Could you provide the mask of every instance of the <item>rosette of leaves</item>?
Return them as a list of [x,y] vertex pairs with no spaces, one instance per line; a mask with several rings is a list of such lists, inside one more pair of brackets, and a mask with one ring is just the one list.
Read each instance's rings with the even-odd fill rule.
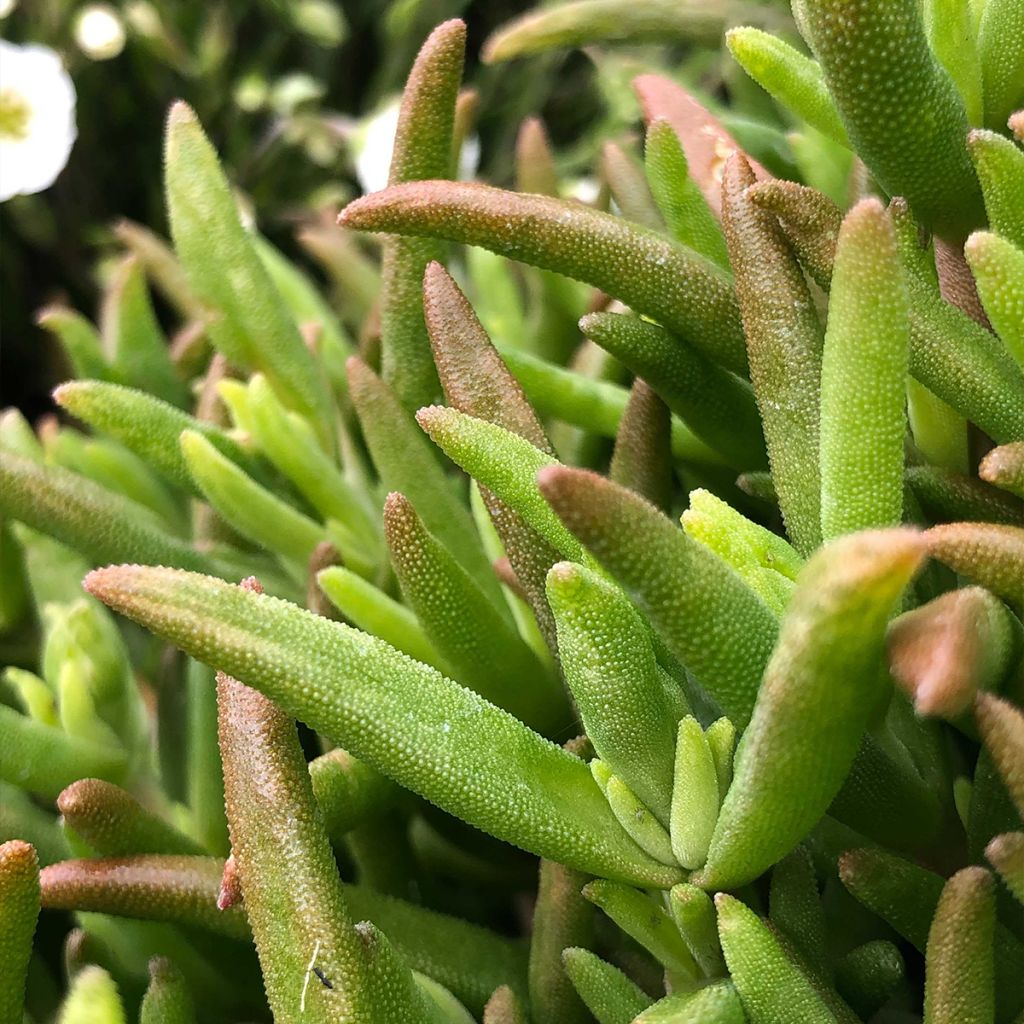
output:
[[[130,256],[113,284],[98,328],[68,309],[44,314],[77,370],[54,398],[79,427],[47,421],[36,433],[12,411],[0,423],[3,624],[23,662],[3,676],[2,1007],[41,1020],[54,1012],[45,943],[31,940],[39,914],[70,910],[61,1020],[185,1020],[584,1022],[1008,1022],[1024,1011],[1024,730],[1021,611],[1024,606],[1024,157],[1018,145],[1024,41],[1012,0],[967,4],[803,0],[778,37],[738,28],[727,39],[738,62],[799,124],[790,152],[828,172],[785,181],[677,81],[645,74],[634,83],[645,131],[642,160],[621,146],[604,151],[605,207],[563,198],[559,167],[536,120],[521,129],[514,190],[450,180],[467,113],[459,94],[466,26],[446,21],[426,39],[405,88],[388,187],[346,207],[327,261],[338,301],[240,222],[226,179],[194,113],[177,103],[167,123],[166,182],[172,241]],[[666,5],[636,3],[620,25],[597,0],[545,10],[489,47],[492,58],[649,31]],[[169,352],[149,301],[149,283],[176,300],[190,339]],[[357,231],[381,236],[378,269]]]

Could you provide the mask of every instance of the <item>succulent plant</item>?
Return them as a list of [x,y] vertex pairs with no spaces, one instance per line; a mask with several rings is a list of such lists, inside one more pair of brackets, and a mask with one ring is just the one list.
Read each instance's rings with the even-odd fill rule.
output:
[[[43,311],[76,374],[53,395],[64,416],[33,428],[13,409],[0,418],[0,625],[6,658],[0,720],[0,1021],[122,1022],[236,1021],[484,1024],[1011,1023],[1024,1017],[1024,152],[1024,6],[1014,0],[800,0],[789,15],[777,6],[581,0],[536,11],[488,41],[493,62],[559,47],[674,36],[704,45],[726,27],[729,53],[758,85],[763,121],[711,110],[671,76],[644,72],[633,83],[645,130],[642,163],[615,139],[602,152],[603,193],[593,205],[561,196],[560,164],[537,120],[521,128],[513,189],[452,180],[471,105],[461,88],[466,26],[448,20],[425,40],[405,89],[388,184],[302,236],[330,275],[334,296],[241,221],[229,184],[193,111],[178,102],[166,121],[166,192],[172,243],[132,226],[98,326],[66,307]],[[150,297],[152,284],[184,326],[170,347]],[[800,182],[784,177],[778,145],[794,156]],[[780,109],[798,129],[788,142],[778,129]]]

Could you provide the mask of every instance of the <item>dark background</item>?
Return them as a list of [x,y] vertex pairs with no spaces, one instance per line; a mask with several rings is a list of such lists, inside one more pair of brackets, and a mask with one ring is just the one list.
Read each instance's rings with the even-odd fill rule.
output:
[[[59,300],[95,318],[102,257],[117,251],[110,227],[124,216],[166,235],[161,166],[163,116],[170,102],[180,97],[193,104],[236,185],[252,199],[262,230],[292,255],[300,257],[291,239],[295,225],[332,187],[338,201],[356,191],[349,156],[343,146],[329,166],[319,166],[285,137],[286,118],[268,109],[244,111],[235,100],[237,84],[247,77],[272,83],[287,73],[302,71],[323,84],[323,98],[299,109],[299,116],[328,124],[374,110],[382,98],[399,91],[418,47],[433,26],[448,16],[464,16],[470,29],[466,81],[480,91],[481,174],[498,184],[510,180],[513,137],[523,115],[541,112],[557,145],[576,138],[593,116],[596,102],[589,63],[581,54],[555,55],[489,69],[478,62],[482,41],[499,25],[534,5],[528,2],[444,0],[410,3],[356,0],[340,4],[349,32],[341,46],[324,45],[295,28],[285,0],[186,0],[157,4],[170,45],[130,33],[124,51],[111,61],[90,61],[74,46],[72,20],[84,5],[70,0],[22,0],[0,27],[0,35],[12,42],[42,42],[60,51],[76,84],[78,137],[66,168],[49,191],[0,204],[0,407],[17,406],[31,419],[50,409],[49,391],[68,374],[55,343],[33,323],[37,309]],[[188,60],[202,64],[201,70],[183,68],[172,47]]]

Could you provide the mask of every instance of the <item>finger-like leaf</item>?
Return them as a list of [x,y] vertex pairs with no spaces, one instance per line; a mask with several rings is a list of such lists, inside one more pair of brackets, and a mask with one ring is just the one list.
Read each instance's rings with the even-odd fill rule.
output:
[[193,111],[182,101],[171,107],[167,123],[165,162],[169,218],[176,250],[195,294],[211,312],[206,328],[214,345],[233,363],[264,372],[285,403],[309,416],[325,440],[330,422],[330,401],[325,380],[300,335],[245,232],[219,162]]
[[749,189],[749,198],[759,207],[773,214],[777,217],[803,268],[820,287],[827,290],[830,286],[837,242],[843,215],[838,206],[820,191],[788,181],[757,182]]
[[[455,18],[438,26],[425,42],[416,59],[404,89],[389,174],[389,185],[449,177],[455,110],[464,59],[466,25]],[[380,303],[382,375],[405,409],[412,411],[437,399],[438,385],[423,317],[422,283],[425,266],[441,257],[444,249],[436,239],[399,237],[385,240]]]
[[1024,499],[1024,442],[1015,442],[991,450],[982,461],[979,467],[979,475],[981,479],[1018,496]]
[[188,404],[189,391],[172,362],[167,345],[151,304],[141,264],[131,256],[118,268],[104,302],[102,322],[102,330],[116,378],[136,387],[145,387],[157,397],[180,407]]
[[250,380],[248,408],[253,439],[256,445],[279,470],[292,481],[323,518],[337,520],[351,532],[358,543],[351,552],[343,552],[352,560],[359,559],[372,565],[379,539],[379,529],[366,497],[355,489],[318,445],[315,436],[304,420],[284,408],[262,375],[257,374]]
[[[807,834],[842,787],[884,682],[879,667],[886,622],[902,591],[924,558],[924,545],[919,533],[901,529],[890,531],[869,531],[834,542],[813,558],[801,576],[760,689],[751,723],[744,737],[733,780],[716,825],[707,864],[695,881],[706,889],[730,889],[751,880],[795,847]],[[799,759],[785,756],[796,743],[803,753]]]
[[832,281],[821,371],[821,503],[822,533],[824,540],[861,529],[894,526],[902,522],[905,418],[905,384],[908,362],[909,328],[907,301],[893,229],[880,202],[868,199],[858,204],[845,218],[840,231]]
[[[553,449],[537,417],[516,380],[494,348],[468,302],[448,274],[437,264],[429,265],[424,278],[424,309],[434,357],[447,400],[458,410],[506,430],[525,441],[544,456],[554,456]],[[481,479],[480,493],[495,531],[543,634],[553,643],[553,624],[544,597],[544,581],[548,569],[558,557],[555,549],[506,492]]]
[[250,929],[240,907],[218,910],[216,896],[223,871],[223,861],[210,857],[171,855],[138,855],[130,857],[64,861],[44,868],[40,874],[42,906],[49,909],[92,911],[126,917],[159,920],[198,927],[229,938],[246,939]]
[[68,993],[61,1006],[58,1024],[126,1024],[126,1015],[117,985],[109,973],[98,966],[88,964],[72,980]]
[[692,956],[666,910],[648,896],[628,886],[602,879],[587,883],[583,890],[584,896],[602,910],[624,931],[642,945],[660,962],[683,989],[689,987],[697,980],[698,970]]
[[726,42],[731,53],[749,75],[784,106],[835,142],[849,149],[850,144],[845,128],[826,85],[821,68],[816,61],[802,54],[783,40],[754,27],[732,28],[726,35]]
[[1024,608],[1024,529],[1005,525],[982,523],[952,523],[933,527],[924,534],[930,554],[959,573],[967,576],[1010,603],[1018,610]]
[[926,1024],[989,1024],[994,1020],[993,965],[993,937],[995,913],[994,888],[991,874],[981,867],[967,867],[955,874],[944,886],[930,929],[927,943],[924,1018]]
[[697,185],[690,177],[685,151],[672,125],[665,119],[655,118],[648,127],[645,145],[645,167],[649,187],[671,234],[680,242],[706,257],[725,269],[729,269],[728,253],[719,223]]
[[714,984],[694,993],[670,995],[654,1004],[637,1017],[634,1024],[743,1024],[747,1019],[742,1002],[734,986],[728,982]]
[[600,157],[600,172],[609,189],[615,205],[626,219],[656,231],[664,231],[665,225],[659,209],[655,202],[642,169],[631,154],[618,144],[607,141],[602,147]]
[[638,378],[631,388],[629,402],[621,420],[609,469],[610,478],[640,495],[664,511],[670,508],[672,485],[672,476],[670,440],[671,415],[668,407],[644,381]]
[[400,405],[392,390],[359,359],[351,358],[347,364],[350,392],[368,448],[385,489],[403,493],[413,503],[428,530],[437,537],[479,584],[488,589],[496,604],[501,600],[499,587],[492,580],[491,568],[469,512],[452,491],[428,441],[411,416]]
[[548,575],[547,593],[555,618],[563,669],[587,734],[598,754],[666,826],[669,820],[678,700],[673,702],[665,686],[674,684],[658,668],[648,629],[621,590],[588,568],[562,561]]
[[184,977],[169,960],[163,957],[154,957],[149,963],[150,981],[140,1009],[139,1024],[194,1024],[196,1019],[193,1000]]
[[725,893],[719,893],[715,898],[718,915],[719,935],[725,959],[749,1021],[753,1024],[773,1024],[788,1017],[810,1024],[835,1024],[835,1018],[807,978],[793,965],[772,933],[753,911],[735,898]]
[[821,542],[819,452],[819,400],[821,369],[822,330],[808,287],[775,218],[753,204],[746,189],[756,180],[749,166],[739,154],[727,163],[723,183],[723,219],[747,340],[754,391],[760,413],[772,472],[787,530],[796,549],[806,556]]
[[800,846],[777,864],[772,872],[769,899],[769,917],[771,922],[797,950],[805,962],[821,976],[827,978],[832,972],[826,951],[827,925],[812,861],[805,846]]
[[[722,207],[722,179],[725,162],[742,148],[717,119],[693,96],[688,93],[674,80],[666,76],[654,74],[641,74],[632,83],[643,110],[645,121],[649,124],[658,119],[668,120],[684,149],[690,173],[717,217]],[[751,166],[758,179],[771,179],[771,175],[755,161],[751,160]]]
[[95,564],[103,564],[125,559],[178,566],[199,571],[217,571],[216,562],[194,550],[190,545],[167,532],[163,522],[149,510],[78,475],[57,466],[43,466],[6,452],[0,452],[0,512],[40,531],[73,548]]
[[37,317],[38,325],[54,334],[59,341],[77,378],[94,378],[105,381],[114,381],[118,376],[108,362],[100,335],[92,323],[73,310],[58,306],[51,306],[41,310]]
[[70,736],[59,729],[29,718],[4,705],[0,705],[0,741],[6,754],[0,761],[0,778],[29,791],[51,799],[55,798],[64,788],[83,775],[94,776],[116,782],[123,780],[127,767],[127,759],[123,748],[100,745],[87,739]]
[[579,995],[599,1024],[632,1024],[633,1020],[652,1003],[652,999],[620,970],[588,950],[578,947],[569,947],[562,952],[562,961],[565,971]]
[[143,225],[127,220],[123,220],[115,225],[114,232],[120,242],[124,244],[140,262],[155,286],[186,320],[199,321],[205,320],[205,311],[188,282],[187,276],[167,242]]
[[532,11],[502,28],[488,39],[482,56],[487,63],[497,63],[553,49],[583,46],[589,43],[676,39],[695,41],[717,42],[727,19],[727,11],[720,6],[704,3],[680,5],[669,0],[642,0],[625,7],[614,0],[576,0],[556,8]]
[[180,439],[181,450],[194,480],[209,502],[234,529],[267,550],[279,554],[304,570],[315,548],[326,537],[324,528],[260,485],[198,433],[185,430]]
[[342,225],[373,231],[397,232],[479,245],[506,256],[588,282],[664,324],[722,365],[741,373],[747,368],[742,333],[729,275],[702,256],[654,232],[574,202],[510,192],[476,183],[424,182],[391,187],[351,203],[341,214]]
[[1018,526],[1024,525],[1024,503],[1019,498],[992,487],[977,478],[934,466],[912,466],[906,470],[904,478],[916,497],[922,509],[931,521],[941,523],[967,521]]
[[905,976],[904,960],[898,948],[887,940],[872,940],[852,950],[835,965],[835,981],[840,994],[863,1019],[868,1019],[885,1003]]
[[373,638],[270,597],[248,593],[220,581],[192,574],[138,566],[120,566],[94,572],[86,579],[89,592],[194,655],[259,688],[284,709],[404,785],[493,835],[593,873],[656,885],[672,882],[675,872],[650,860],[622,833],[584,763],[537,736],[505,712]]
[[979,56],[974,21],[974,13],[970,5],[948,0],[928,0],[923,7],[925,29],[931,50],[953,80],[964,103],[969,124],[980,124],[983,118],[982,101],[982,69]]
[[[917,0],[901,0],[881,8],[869,0],[817,0],[802,6],[813,49],[823,69],[825,81],[855,149],[889,195],[905,195],[918,218],[941,232],[965,233],[981,219],[981,198],[966,149],[967,114],[954,82],[930,51]],[[881,37],[889,42],[882,50],[873,41]]]
[[40,904],[39,865],[35,850],[29,843],[15,839],[0,845],[0,975],[0,1020],[15,1022],[21,1019],[23,1011],[26,979]]
[[994,0],[985,5],[979,22],[977,43],[983,77],[984,117],[986,126],[1002,131],[1007,119],[1019,106],[1024,95],[1024,45],[1021,41],[1024,36],[1024,11],[1012,0]]
[[991,324],[1019,364],[1024,365],[1024,251],[1006,239],[989,232],[974,232],[965,245],[964,252],[977,285],[978,293]]
[[993,759],[1003,781],[1019,812],[1024,816],[1024,713],[1009,702],[989,694],[980,694],[975,703],[975,712],[979,729],[986,747]]
[[1024,153],[1011,141],[994,131],[974,130],[968,137],[968,148],[981,184],[989,225],[991,229],[1018,247],[1024,247],[1024,187],[1021,182],[1024,171]]
[[678,862],[684,867],[693,870],[701,867],[706,859],[719,810],[719,790],[714,760],[709,744],[699,723],[694,717],[688,716],[680,721],[675,754],[674,779],[672,791],[671,822],[672,849]]
[[540,865],[537,900],[534,908],[529,963],[529,992],[531,1009],[535,1015],[563,1021],[567,1024],[585,1024],[587,1017],[586,1009],[563,968],[562,953],[565,948],[581,943],[593,944],[594,938],[594,912],[580,893],[587,878],[578,872],[548,860],[542,860]]
[[57,799],[57,807],[66,824],[102,857],[118,857],[136,854],[199,854],[203,852],[200,846],[166,822],[141,806],[130,794],[120,787],[99,779],[84,778],[66,788]]
[[679,659],[741,728],[748,721],[761,676],[777,634],[776,617],[726,564],[703,545],[691,539],[640,497],[592,473],[558,466],[543,470],[538,483],[546,499],[592,554],[615,577],[633,599]]
[[184,429],[200,433],[223,454],[258,479],[267,480],[266,471],[222,430],[214,425],[203,422],[144,392],[99,380],[74,380],[61,385],[53,393],[54,401],[78,419],[124,445],[180,488],[199,494],[178,445],[178,439]]
[[675,922],[695,961],[707,977],[718,977],[726,972],[717,930],[715,909],[711,897],[703,890],[686,882],[673,887],[670,893],[669,908]]
[[1024,904],[1024,832],[1015,832],[997,836],[988,843],[985,852],[986,857],[999,874],[1003,881],[1015,896],[1020,903]]
[[493,493],[511,508],[553,548],[566,558],[582,561],[582,551],[579,544],[565,528],[545,502],[537,488],[536,477],[539,471],[557,463],[554,458],[517,434],[491,423],[449,408],[433,406],[417,412],[417,422],[446,454],[481,485]]
[[886,641],[889,665],[893,678],[912,696],[917,714],[938,716],[952,720],[969,709],[977,690],[997,689],[1018,656],[1020,641],[1019,630],[1010,611],[991,594],[979,587],[965,587],[950,592],[897,618],[889,628]]
[[522,1005],[512,989],[507,986],[500,986],[494,993],[484,1009],[482,1020],[483,1024],[527,1024],[527,1017]]
[[452,677],[539,730],[560,726],[568,714],[560,687],[508,621],[449,553],[425,528],[414,508],[402,494],[390,493],[384,507],[385,534],[393,565],[405,597],[420,622],[433,648],[439,653]]
[[317,581],[323,592],[349,622],[365,632],[376,636],[417,660],[440,669],[442,661],[425,634],[415,615],[404,605],[390,597],[357,574],[339,566],[332,566],[318,572]]
[[610,313],[595,313],[584,317],[580,324],[581,330],[653,387],[674,412],[700,437],[738,468],[757,468],[765,465],[764,442],[753,391],[746,381],[717,366],[681,339],[674,337],[656,325],[636,317]]
[[[394,990],[373,991],[362,944],[347,907],[329,841],[318,809],[294,722],[265,696],[220,671],[217,677],[219,743],[224,767],[225,802],[232,849],[245,906],[245,915],[252,929],[270,1007],[277,1021],[373,1020],[373,999],[396,1000]],[[315,966],[337,985],[305,988],[298,1007],[295,1003],[295,981]],[[255,581],[245,581],[241,587],[260,592]]]

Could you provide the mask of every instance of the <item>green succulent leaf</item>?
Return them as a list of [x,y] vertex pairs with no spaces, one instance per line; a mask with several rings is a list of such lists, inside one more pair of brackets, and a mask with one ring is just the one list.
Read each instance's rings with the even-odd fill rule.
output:
[[979,296],[993,327],[1019,364],[1024,365],[1024,251],[1008,240],[990,232],[974,232],[967,241],[964,251],[977,285]]
[[648,126],[645,145],[645,168],[649,188],[670,232],[676,240],[708,258],[725,270],[729,271],[729,260],[724,238],[718,221],[696,183],[691,179],[684,149],[670,122],[656,117]]
[[180,100],[171,109],[167,124],[165,160],[169,218],[176,251],[198,299],[213,312],[205,326],[212,342],[229,360],[241,366],[262,371],[287,405],[309,416],[327,445],[331,403],[325,380],[273,284],[242,224],[219,162],[193,111]]
[[[878,668],[886,622],[902,592],[925,556],[920,533],[900,529],[891,531],[867,531],[832,543],[813,558],[802,574],[788,610],[737,759],[734,777],[717,822],[706,864],[695,881],[706,889],[731,889],[748,882],[793,849],[805,837],[839,791],[852,765],[883,681]],[[784,756],[796,742],[804,753],[797,759]]]
[[139,1024],[194,1024],[196,1018],[193,1000],[184,977],[168,959],[154,956],[149,965],[150,980],[140,1008]]
[[[961,235],[976,225],[981,216],[981,196],[966,149],[968,116],[954,81],[929,48],[920,6],[915,0],[899,0],[881,7],[870,0],[813,0],[801,5],[809,42],[823,70],[825,81],[857,153],[888,194],[905,196],[919,219],[941,232]],[[876,42],[885,38],[885,47]]]
[[[994,231],[1018,247],[1024,247],[1024,188],[1021,184],[1024,167],[1024,154],[1012,141],[993,131],[975,130],[968,137],[968,147],[982,190],[990,229]],[[996,7],[1006,8],[1005,4],[997,4]]]
[[26,980],[40,905],[39,865],[36,852],[29,843],[16,839],[0,844],[0,906],[3,910],[0,918],[0,1019],[14,1021],[21,1019],[24,1002]]
[[672,487],[671,433],[671,414],[668,407],[642,379],[636,378],[630,392],[630,398],[620,422],[609,468],[609,478],[642,496],[664,511],[670,507]]
[[99,779],[83,778],[66,788],[57,799],[57,807],[66,824],[101,857],[122,857],[137,854],[200,854],[204,852],[201,846],[173,826],[139,804],[132,795],[117,785]]
[[[247,593],[218,580],[193,574],[138,566],[120,566],[94,572],[86,579],[90,593],[202,660],[214,663],[243,681],[257,686],[285,709],[400,783],[491,834],[586,871],[655,886],[673,883],[677,873],[649,859],[623,834],[584,763],[537,736],[505,712],[372,637],[312,615],[278,599]],[[513,808],[506,801],[510,791],[522,794]],[[394,746],[396,736],[406,737],[401,746]]]
[[563,670],[588,736],[599,756],[666,827],[669,821],[679,701],[668,688],[677,685],[663,675],[657,663],[648,628],[621,590],[592,570],[572,563],[560,562],[548,573],[547,594],[555,619]]
[[724,956],[747,1017],[752,1024],[768,1024],[790,1016],[813,1024],[835,1024],[836,1020],[811,983],[791,962],[770,929],[752,910],[737,899],[725,893],[720,893],[714,898],[718,914],[718,930]]
[[726,42],[731,53],[749,75],[784,106],[835,142],[847,148],[850,144],[845,128],[829,92],[820,65],[780,39],[754,27],[732,28],[726,35]]
[[835,981],[840,994],[862,1018],[869,1018],[885,1003],[905,976],[904,960],[898,948],[887,940],[872,940],[853,949],[836,964]]
[[967,867],[958,872],[944,886],[931,926],[927,942],[924,1017],[926,1024],[990,1024],[995,1018],[993,968],[993,937],[995,917],[994,885],[991,874],[982,867]]
[[217,571],[216,561],[194,550],[191,545],[169,533],[164,523],[150,510],[83,477],[57,466],[45,466],[0,450],[0,512],[48,535],[79,552],[95,565],[125,560],[178,566],[199,571]]
[[134,387],[145,387],[157,397],[179,407],[184,406],[189,398],[188,388],[178,373],[170,357],[167,345],[151,304],[142,265],[130,256],[120,266],[105,299],[101,327],[105,345],[115,377]]
[[778,632],[774,614],[719,557],[683,533],[644,499],[592,473],[560,466],[543,470],[538,484],[546,499],[599,563],[615,577],[683,664],[740,728],[748,721],[761,675]]
[[840,230],[832,279],[821,372],[821,527],[824,540],[857,530],[899,525],[903,517],[903,441],[906,430],[904,409],[909,340],[907,299],[893,230],[882,205],[874,200],[864,200],[847,215]]
[[667,969],[675,984],[685,989],[694,986],[699,973],[692,956],[667,911],[650,897],[626,885],[604,879],[598,879],[587,884],[583,890],[584,897],[597,906],[624,931],[648,950]]
[[511,625],[449,553],[424,527],[412,504],[400,493],[390,493],[384,507],[385,534],[393,565],[405,597],[433,647],[443,659],[452,677],[542,732],[554,726],[567,715],[560,687]]
[[479,184],[446,182],[426,182],[395,186],[353,202],[341,214],[342,225],[372,231],[389,231],[479,245],[506,256],[586,282],[604,290],[683,337],[715,361],[741,374],[747,368],[742,333],[729,275],[704,257],[653,231],[569,201],[510,192]]
[[746,381],[716,365],[681,339],[673,336],[656,325],[635,317],[609,313],[595,313],[584,317],[579,326],[585,335],[603,347],[636,374],[646,380],[677,415],[709,446],[719,452],[733,465],[743,468],[758,468],[766,465],[764,443],[753,392]]
[[589,950],[578,947],[569,947],[562,952],[562,962],[566,972],[587,1008],[600,1024],[632,1024],[635,1018],[652,1003],[651,999],[618,968],[600,958]]
[[1009,0],[995,0],[985,4],[978,27],[978,48],[983,77],[984,115],[986,126],[1002,130],[1007,118],[1019,107],[1024,99],[1024,44],[1020,41],[1024,33],[1024,14],[1019,5]]
[[[466,25],[455,18],[438,26],[425,42],[416,59],[404,89],[389,174],[389,185],[447,177],[450,171],[456,102],[463,69]],[[437,399],[438,383],[423,317],[422,283],[425,267],[443,256],[443,247],[435,238],[388,238],[384,245],[380,301],[382,374],[403,407],[410,412]]]
[[789,538],[801,554],[808,555],[820,542],[819,424],[822,330],[807,284],[775,218],[750,201],[748,189],[755,181],[753,171],[741,156],[731,157],[723,181],[723,219],[747,340],[753,386],[761,418],[772,472]]

